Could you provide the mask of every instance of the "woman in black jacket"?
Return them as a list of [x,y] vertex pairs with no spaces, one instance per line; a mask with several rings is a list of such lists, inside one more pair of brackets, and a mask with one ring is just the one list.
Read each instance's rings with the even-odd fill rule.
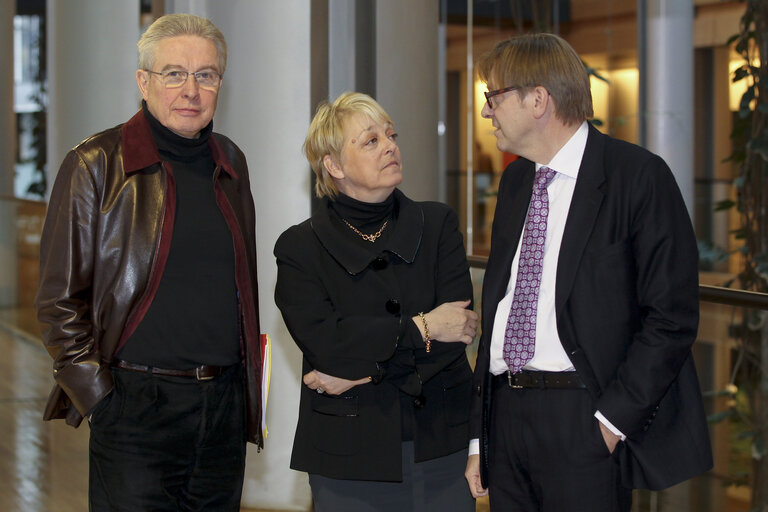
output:
[[463,476],[467,455],[471,371],[464,348],[474,340],[478,316],[469,309],[473,287],[455,212],[441,203],[412,201],[396,188],[402,179],[401,159],[392,120],[375,100],[361,93],[344,93],[332,104],[321,104],[312,122],[303,149],[317,177],[316,194],[323,199],[313,217],[283,233],[275,245],[278,270],[275,300],[293,337],[304,354],[300,410],[290,467],[309,473],[316,512],[360,511],[474,511],[474,504]]

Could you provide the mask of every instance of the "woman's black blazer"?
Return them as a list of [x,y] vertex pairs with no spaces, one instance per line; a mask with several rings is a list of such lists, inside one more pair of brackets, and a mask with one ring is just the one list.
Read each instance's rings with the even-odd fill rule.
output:
[[312,218],[283,232],[275,246],[278,269],[275,299],[290,332],[303,354],[303,373],[315,370],[346,379],[374,378],[372,383],[358,386],[341,395],[319,394],[303,385],[291,464],[294,469],[341,479],[401,481],[401,395],[413,401],[415,417],[414,443],[416,461],[431,460],[467,447],[471,375],[464,344],[434,342],[428,354],[412,317],[446,302],[473,298],[469,269],[456,214],[443,203],[413,201],[395,189],[394,221],[383,251],[373,251],[350,236],[350,231],[330,209],[327,198]]

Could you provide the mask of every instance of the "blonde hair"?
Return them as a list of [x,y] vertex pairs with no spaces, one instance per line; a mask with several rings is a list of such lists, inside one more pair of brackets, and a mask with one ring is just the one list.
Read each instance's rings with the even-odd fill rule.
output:
[[517,36],[498,43],[492,50],[480,58],[477,65],[479,76],[483,81],[499,88],[514,86],[520,87],[522,96],[536,86],[543,86],[555,101],[555,117],[567,125],[577,124],[593,116],[593,109],[589,76],[585,66],[576,52],[565,40],[555,34],[540,33]]
[[187,35],[201,37],[210,41],[215,45],[219,59],[219,74],[223,75],[226,67],[227,57],[227,46],[225,38],[218,28],[208,19],[189,14],[168,14],[157,19],[148,27],[137,43],[138,51],[138,65],[140,69],[152,70],[155,62],[155,51],[159,42],[167,38]]
[[365,94],[357,92],[344,92],[332,104],[326,101],[322,102],[318,107],[307,133],[303,147],[305,155],[311,166],[316,176],[315,193],[320,198],[327,196],[333,199],[339,193],[333,178],[326,170],[322,160],[327,154],[339,161],[344,143],[344,134],[345,122],[351,117],[357,114],[362,114],[377,122],[384,124],[393,124],[392,120],[382,107],[371,97]]

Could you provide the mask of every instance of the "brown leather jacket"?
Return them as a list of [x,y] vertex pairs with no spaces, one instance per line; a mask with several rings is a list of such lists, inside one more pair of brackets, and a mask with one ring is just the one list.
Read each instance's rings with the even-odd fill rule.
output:
[[[113,383],[109,367],[114,355],[143,319],[157,290],[169,252],[176,200],[173,174],[169,164],[162,162],[145,116],[141,110],[127,122],[88,138],[68,153],[59,170],[49,203],[42,236],[40,278],[36,302],[38,317],[43,325],[43,343],[54,360],[53,371],[56,382],[45,410],[44,419],[66,418],[68,424],[78,426],[88,411],[111,391]],[[208,141],[216,166],[214,173],[216,200],[232,232],[235,251],[235,268],[241,319],[241,348],[243,355],[248,415],[248,440],[262,447],[260,392],[262,362],[260,356],[255,237],[255,214],[245,156],[226,136],[213,133]]]

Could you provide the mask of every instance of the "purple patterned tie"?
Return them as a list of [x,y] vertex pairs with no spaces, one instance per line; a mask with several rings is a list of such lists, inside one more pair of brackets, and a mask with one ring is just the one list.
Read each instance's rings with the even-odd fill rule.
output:
[[535,345],[537,306],[542,270],[549,204],[547,187],[557,173],[546,167],[541,167],[535,174],[533,191],[523,235],[518,271],[514,293],[506,328],[503,351],[504,359],[513,374],[518,372],[533,358]]

